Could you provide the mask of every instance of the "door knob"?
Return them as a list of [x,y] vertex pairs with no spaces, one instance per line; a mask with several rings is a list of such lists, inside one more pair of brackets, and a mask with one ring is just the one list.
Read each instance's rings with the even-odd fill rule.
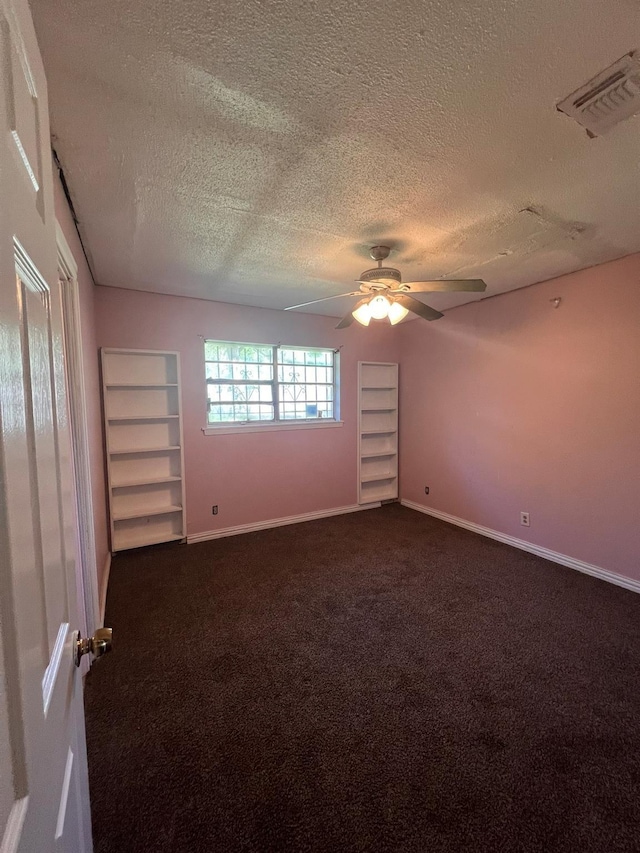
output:
[[76,632],[74,648],[74,663],[79,667],[82,656],[88,653],[92,653],[96,659],[112,650],[112,629],[104,627],[96,630],[92,638],[82,638],[80,631]]

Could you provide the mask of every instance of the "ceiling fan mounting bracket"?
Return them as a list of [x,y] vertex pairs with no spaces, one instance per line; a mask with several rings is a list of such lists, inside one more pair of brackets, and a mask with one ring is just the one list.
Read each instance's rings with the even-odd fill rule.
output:
[[371,258],[375,261],[380,263],[388,257],[391,251],[390,247],[382,245],[372,246],[369,253]]

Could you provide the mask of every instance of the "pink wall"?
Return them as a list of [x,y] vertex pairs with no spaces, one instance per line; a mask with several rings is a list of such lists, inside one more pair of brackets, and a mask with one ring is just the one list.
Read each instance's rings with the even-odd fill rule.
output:
[[91,458],[91,472],[96,549],[99,589],[101,589],[102,577],[108,552],[108,542],[101,410],[98,347],[96,340],[94,301],[96,291],[59,178],[54,173],[54,193],[56,217],[78,266],[78,275],[80,314],[89,447]]
[[[354,328],[338,333],[335,319],[105,287],[96,288],[97,334],[100,346],[174,350],[181,353],[188,534],[192,534],[357,503],[357,453],[356,449],[357,361],[370,359],[396,361],[398,336],[388,327]],[[205,436],[202,432],[206,418],[203,343],[199,335],[212,339],[341,348],[341,415],[345,425],[341,428],[278,431],[258,433]],[[211,515],[211,505],[219,505],[219,515]]]
[[[429,324],[414,321],[400,327],[401,395],[401,487],[402,497],[636,579],[640,579],[640,274],[640,255],[636,255],[450,311],[443,320]],[[531,512],[531,528],[519,524],[519,511]],[[559,296],[563,301],[557,310],[548,300]]]

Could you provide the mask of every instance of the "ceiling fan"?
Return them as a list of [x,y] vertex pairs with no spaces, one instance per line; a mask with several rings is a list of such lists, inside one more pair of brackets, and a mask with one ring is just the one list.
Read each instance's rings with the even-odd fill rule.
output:
[[486,283],[480,279],[456,280],[437,280],[402,282],[400,271],[394,268],[382,266],[382,262],[387,258],[391,250],[389,246],[379,245],[371,248],[370,257],[379,264],[376,268],[365,270],[357,281],[361,287],[356,291],[327,297],[287,307],[283,310],[291,310],[346,296],[362,297],[353,310],[344,317],[335,328],[342,329],[349,326],[356,320],[367,327],[372,319],[378,320],[387,317],[392,325],[399,323],[410,311],[427,320],[439,319],[443,314],[413,297],[413,293],[462,291],[473,292],[482,292],[486,290]]

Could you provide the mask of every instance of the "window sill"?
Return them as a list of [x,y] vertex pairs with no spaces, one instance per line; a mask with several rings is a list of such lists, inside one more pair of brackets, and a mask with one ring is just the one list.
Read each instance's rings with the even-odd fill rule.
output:
[[344,422],[331,420],[326,419],[317,421],[265,423],[259,424],[254,422],[243,424],[238,424],[219,426],[209,426],[202,429],[202,432],[206,435],[214,435],[267,432],[275,431],[309,429],[321,429],[342,427]]

